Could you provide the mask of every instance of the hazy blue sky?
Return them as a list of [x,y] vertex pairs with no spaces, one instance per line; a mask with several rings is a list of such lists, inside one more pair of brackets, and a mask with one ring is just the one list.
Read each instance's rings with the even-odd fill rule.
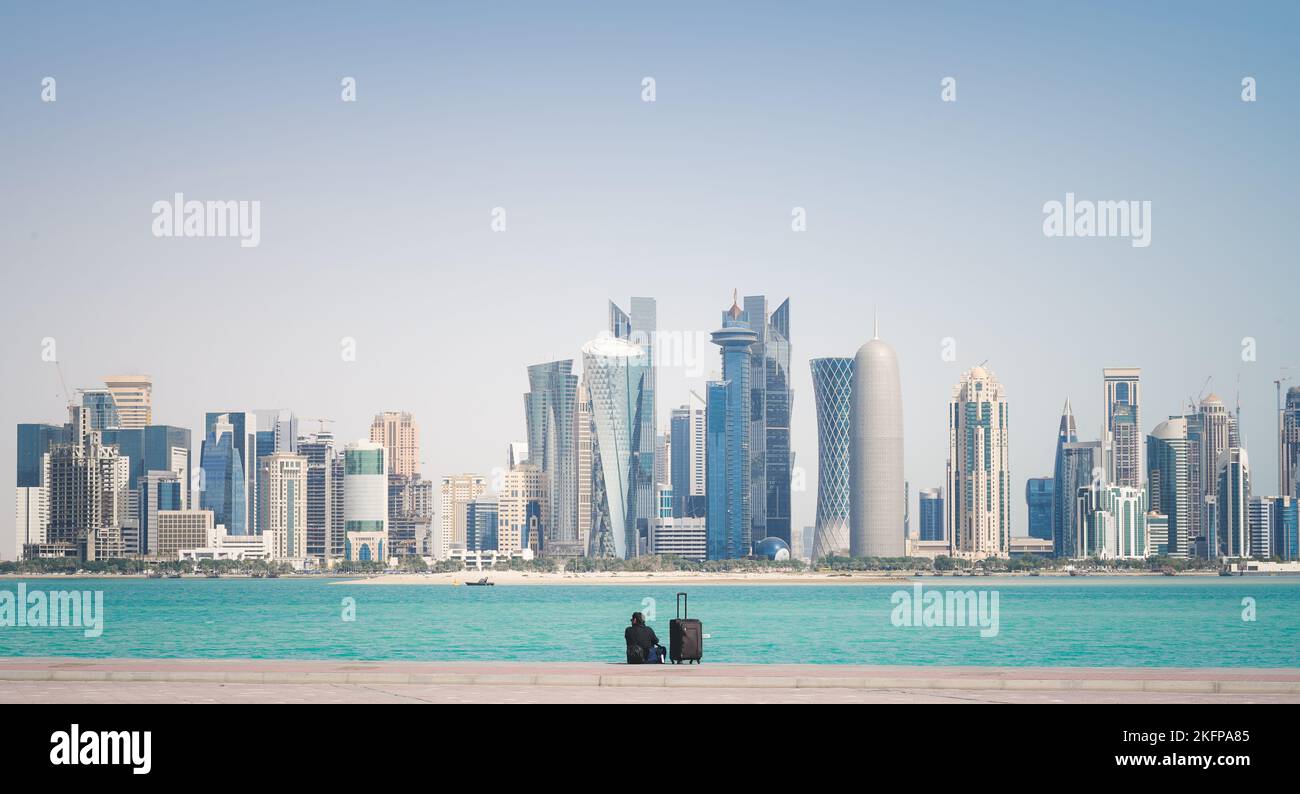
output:
[[[908,4],[900,9],[856,4],[492,4],[449,6],[248,4],[0,5],[0,259],[4,275],[0,335],[0,481],[14,483],[14,423],[64,418],[56,370],[40,359],[40,339],[53,336],[70,387],[99,385],[103,374],[136,371],[154,376],[155,421],[200,428],[204,411],[288,406],[302,417],[330,417],[341,440],[360,438],[377,410],[411,409],[421,422],[425,476],[502,466],[507,442],[524,437],[525,365],[570,356],[606,326],[606,300],[657,296],[661,330],[689,335],[714,329],[733,291],[791,300],[797,464],[809,475],[794,504],[796,528],[814,522],[816,431],[808,358],[850,354],[871,335],[872,309],[900,355],[906,426],[906,473],[914,491],[943,482],[947,401],[961,371],[986,359],[1010,394],[1013,483],[1050,472],[1059,408],[1071,396],[1083,436],[1101,426],[1103,366],[1143,366],[1145,431],[1199,392],[1208,376],[1230,406],[1238,389],[1259,492],[1275,492],[1274,379],[1283,365],[1298,365],[1295,144],[1300,138],[1300,12],[1294,3]],[[179,192],[190,198],[261,201],[261,247],[244,249],[233,239],[155,239],[150,206]],[[1069,192],[1088,199],[1152,201],[1152,246],[1141,250],[1123,239],[1044,238],[1042,205]],[[659,420],[703,382],[677,367],[659,373]],[[957,103],[940,102],[942,77],[957,78]],[[340,101],[342,77],[357,78],[358,102]],[[44,76],[57,78],[57,103],[39,101]],[[1241,102],[1241,79],[1258,79],[1258,102]],[[790,231],[794,206],[808,208],[808,231]],[[0,519],[0,552],[12,550],[12,519]],[[509,231],[491,232],[491,209],[505,207]],[[343,336],[357,339],[357,362],[340,360]],[[642,77],[656,78],[657,102],[641,101]],[[1241,361],[1244,336],[1257,339],[1258,361]],[[957,362],[941,360],[942,338],[957,340]],[[1023,502],[1014,529],[1026,532]]]

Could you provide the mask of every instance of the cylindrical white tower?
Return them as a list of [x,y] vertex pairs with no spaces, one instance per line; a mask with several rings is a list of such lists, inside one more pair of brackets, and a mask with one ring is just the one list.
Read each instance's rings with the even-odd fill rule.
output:
[[388,481],[385,445],[366,441],[358,441],[347,446],[344,451],[344,521],[349,559],[381,560],[387,553],[388,513]]
[[854,361],[851,418],[850,475],[850,554],[855,557],[900,557],[905,555],[904,523],[905,499],[902,400],[897,356],[893,348],[877,336],[859,348]]

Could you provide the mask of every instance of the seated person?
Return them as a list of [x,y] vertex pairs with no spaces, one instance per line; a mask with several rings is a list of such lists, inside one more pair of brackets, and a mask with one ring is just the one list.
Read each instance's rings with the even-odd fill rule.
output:
[[631,619],[631,624],[625,631],[625,638],[627,650],[627,660],[628,664],[660,663],[664,661],[664,650],[653,630],[645,622],[642,612],[634,612]]

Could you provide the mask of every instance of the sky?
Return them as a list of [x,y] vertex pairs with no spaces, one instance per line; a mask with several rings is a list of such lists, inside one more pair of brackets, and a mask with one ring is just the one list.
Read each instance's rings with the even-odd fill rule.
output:
[[[65,404],[56,368],[40,355],[50,337],[69,388],[101,386],[103,375],[139,371],[154,377],[154,421],[194,428],[196,454],[204,411],[288,407],[304,418],[328,418],[341,441],[364,437],[375,412],[409,409],[419,422],[426,477],[504,466],[507,442],[523,438],[527,364],[569,357],[606,329],[608,300],[657,297],[660,331],[691,341],[716,328],[734,290],[791,302],[795,462],[805,486],[793,494],[794,527],[815,521],[817,430],[808,359],[850,355],[872,335],[873,315],[901,359],[907,477],[915,491],[944,482],[948,400],[963,370],[984,362],[1007,387],[1013,487],[1050,472],[1061,405],[1071,398],[1082,437],[1095,438],[1103,417],[1101,370],[1109,365],[1143,368],[1143,431],[1210,390],[1240,407],[1259,494],[1276,492],[1275,378],[1300,378],[1296,303],[1295,142],[1300,139],[1300,8],[1291,3],[915,4],[276,4],[229,2],[204,6],[5,3],[0,9],[0,377],[0,478],[14,482],[16,422],[63,422]],[[233,238],[154,237],[152,205],[179,192],[191,199],[260,201],[260,246],[244,248]],[[1070,193],[1081,199],[1151,201],[1151,245],[1142,249],[1121,238],[1045,237],[1043,205]],[[710,346],[705,361],[660,361],[659,423],[719,366]],[[0,554],[12,556],[13,519],[0,518]],[[356,102],[341,101],[343,77],[356,79]],[[56,78],[56,102],[41,101],[43,78]],[[1256,79],[1256,102],[1242,102],[1242,78]],[[941,101],[943,78],[956,80],[956,102]],[[1028,531],[1019,493],[1012,531]],[[805,208],[807,231],[792,230],[793,208]],[[356,361],[341,357],[342,339],[355,339]],[[505,209],[506,231],[493,231],[493,209]],[[643,78],[654,78],[655,102],[643,101]]]

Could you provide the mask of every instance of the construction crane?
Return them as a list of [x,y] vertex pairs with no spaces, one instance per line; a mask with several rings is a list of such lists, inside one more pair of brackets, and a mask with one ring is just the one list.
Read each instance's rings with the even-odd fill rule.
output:
[[328,418],[307,418],[306,421],[313,421],[318,423],[318,434],[325,432],[325,424],[328,423],[332,424],[335,420]]

